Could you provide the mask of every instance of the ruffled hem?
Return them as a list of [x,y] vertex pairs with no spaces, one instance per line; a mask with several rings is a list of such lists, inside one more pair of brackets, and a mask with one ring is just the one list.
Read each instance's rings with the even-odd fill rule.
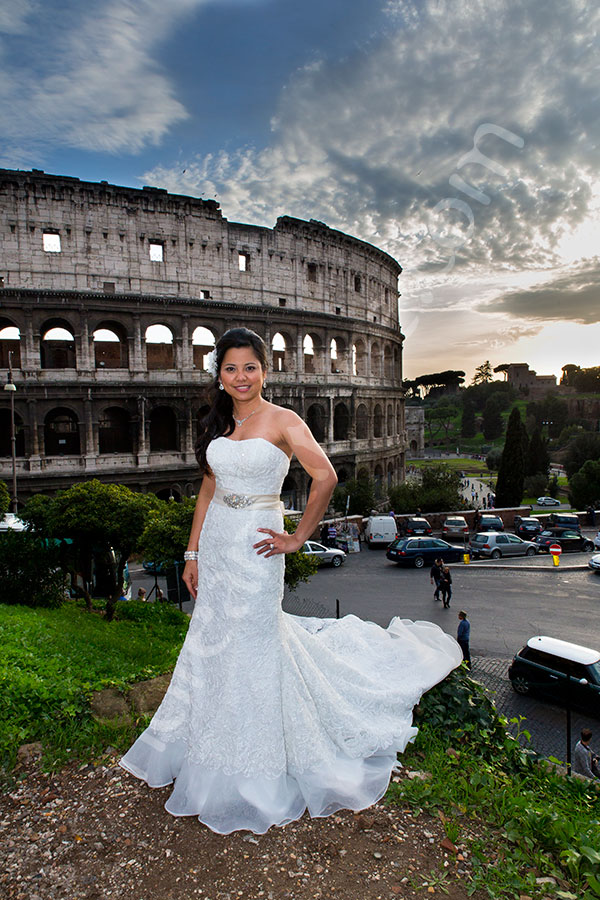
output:
[[[299,819],[307,809],[311,817],[326,817],[341,809],[361,810],[371,806],[386,793],[397,752],[404,750],[407,743],[414,739],[418,729],[409,727],[403,746],[383,750],[365,759],[353,759],[339,753],[334,761],[297,774],[286,773],[272,779],[260,776],[227,775],[187,760],[184,741],[166,744],[161,754],[154,752],[150,742],[140,741],[119,761],[122,767],[154,788],[163,787],[175,782],[173,791],[165,804],[165,809],[174,816],[194,816],[213,831],[222,835],[243,829],[261,835],[273,826],[282,826]],[[149,747],[145,760],[143,746]]]

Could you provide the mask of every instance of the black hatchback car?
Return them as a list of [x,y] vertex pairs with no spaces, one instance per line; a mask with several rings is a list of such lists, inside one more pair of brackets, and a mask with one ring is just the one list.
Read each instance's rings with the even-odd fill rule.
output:
[[[568,690],[571,705],[589,714],[600,718],[600,652],[592,649],[547,636],[535,636],[528,640],[526,645],[515,655],[508,671],[508,675],[514,690],[520,694],[540,694],[557,703],[565,703]],[[568,685],[566,676],[570,676]]]
[[592,540],[584,537],[581,533],[570,528],[547,528],[534,538],[534,542],[540,546],[540,552],[549,552],[549,547],[553,544],[558,544],[564,552],[588,552],[594,550],[594,545]]
[[514,516],[514,533],[518,536],[526,540],[534,540],[532,539],[544,529],[539,519],[534,517],[528,517]]
[[388,559],[400,565],[413,565],[417,568],[421,568],[425,565],[432,565],[436,558],[440,558],[445,562],[455,562],[460,560],[464,554],[462,549],[451,545],[444,540],[428,537],[398,538],[387,547],[386,554]]
[[479,524],[475,530],[479,532],[488,532],[493,531],[504,532],[504,524],[500,516],[493,514],[486,514],[484,513],[480,515]]
[[410,517],[400,525],[403,536],[426,535],[431,535],[432,531],[431,525],[425,517]]

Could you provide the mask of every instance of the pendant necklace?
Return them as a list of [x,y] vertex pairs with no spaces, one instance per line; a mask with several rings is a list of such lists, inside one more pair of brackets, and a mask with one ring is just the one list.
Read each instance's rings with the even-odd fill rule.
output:
[[261,408],[259,407],[245,417],[241,419],[236,418],[234,414],[233,416],[235,424],[239,427],[240,426],[252,416]]

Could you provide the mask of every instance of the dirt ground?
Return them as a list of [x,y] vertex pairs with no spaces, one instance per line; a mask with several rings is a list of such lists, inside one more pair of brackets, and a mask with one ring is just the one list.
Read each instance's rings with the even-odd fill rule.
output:
[[[0,897],[8,900],[102,900],[111,896],[123,900],[232,900],[241,896],[245,900],[316,900],[335,897],[347,900],[398,900],[435,895],[455,900],[466,900],[471,866],[469,855],[463,846],[455,847],[446,839],[441,819],[380,803],[361,813],[345,811],[328,818],[311,819],[308,815],[282,828],[274,827],[263,836],[241,831],[227,836],[215,834],[193,817],[173,818],[162,808],[171,788],[151,789],[118,767],[116,752],[97,765],[69,766],[53,775],[41,773],[35,761],[29,761],[15,773],[18,779],[7,793],[1,794]],[[400,767],[396,778],[408,777]],[[475,900],[482,900],[483,894],[475,893]]]

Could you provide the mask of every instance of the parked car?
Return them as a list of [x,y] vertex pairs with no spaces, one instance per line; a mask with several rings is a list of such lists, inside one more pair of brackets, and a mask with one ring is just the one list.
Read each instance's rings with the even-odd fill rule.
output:
[[403,536],[426,535],[432,535],[432,528],[425,517],[410,517],[401,524],[401,532]]
[[[508,671],[508,675],[514,690],[520,694],[539,693],[558,703],[564,703],[568,688],[572,705],[579,708],[591,715],[600,716],[600,651],[547,636],[536,636],[529,639],[526,644],[514,657]],[[567,687],[567,675],[571,677]]]
[[469,542],[469,549],[473,558],[485,557],[495,559],[513,556],[533,556],[539,551],[535,543],[523,540],[518,536],[511,534],[504,534],[496,532],[479,532],[472,536]]
[[600,530],[595,537],[594,540],[594,548],[600,550]]
[[537,502],[538,506],[544,506],[549,507],[556,506],[560,506],[560,501],[554,498],[547,496],[537,497]]
[[534,541],[539,547],[541,552],[549,552],[549,547],[553,544],[558,544],[564,552],[587,552],[595,550],[592,540],[584,537],[581,533],[570,528],[547,528],[535,537]]
[[403,537],[396,540],[387,548],[386,555],[388,559],[400,565],[413,565],[417,568],[421,568],[425,565],[432,565],[436,558],[440,558],[445,562],[456,562],[462,558],[463,552],[461,548],[455,547],[443,540],[429,537]]
[[345,552],[337,548],[329,548],[315,541],[309,540],[304,542],[302,549],[305,554],[313,556],[318,560],[319,564],[330,564],[334,567],[339,567],[344,561],[346,557]]
[[569,529],[580,531],[581,528],[579,518],[576,514],[570,513],[554,513],[554,512],[549,515],[547,525],[551,527],[560,527],[571,528]]
[[144,560],[142,563],[143,570],[150,574],[164,575],[166,571],[166,567],[162,562],[155,563],[154,561],[150,561]]
[[514,530],[516,535],[526,539],[531,539],[542,531],[543,527],[539,519],[532,517],[527,517],[515,516],[514,521]]
[[480,515],[479,524],[477,528],[478,531],[487,532],[495,531],[502,532],[504,531],[504,524],[500,516],[493,514],[486,514],[484,513]]
[[368,518],[365,530],[365,540],[368,546],[371,547],[384,544],[387,545],[396,538],[398,537],[398,532],[395,517],[389,516],[372,516]]
[[600,554],[596,554],[588,559],[588,564],[589,568],[596,572],[600,574]]
[[460,516],[450,516],[445,519],[442,528],[442,538],[448,538],[453,537],[462,539],[469,534],[469,528],[464,517]]

